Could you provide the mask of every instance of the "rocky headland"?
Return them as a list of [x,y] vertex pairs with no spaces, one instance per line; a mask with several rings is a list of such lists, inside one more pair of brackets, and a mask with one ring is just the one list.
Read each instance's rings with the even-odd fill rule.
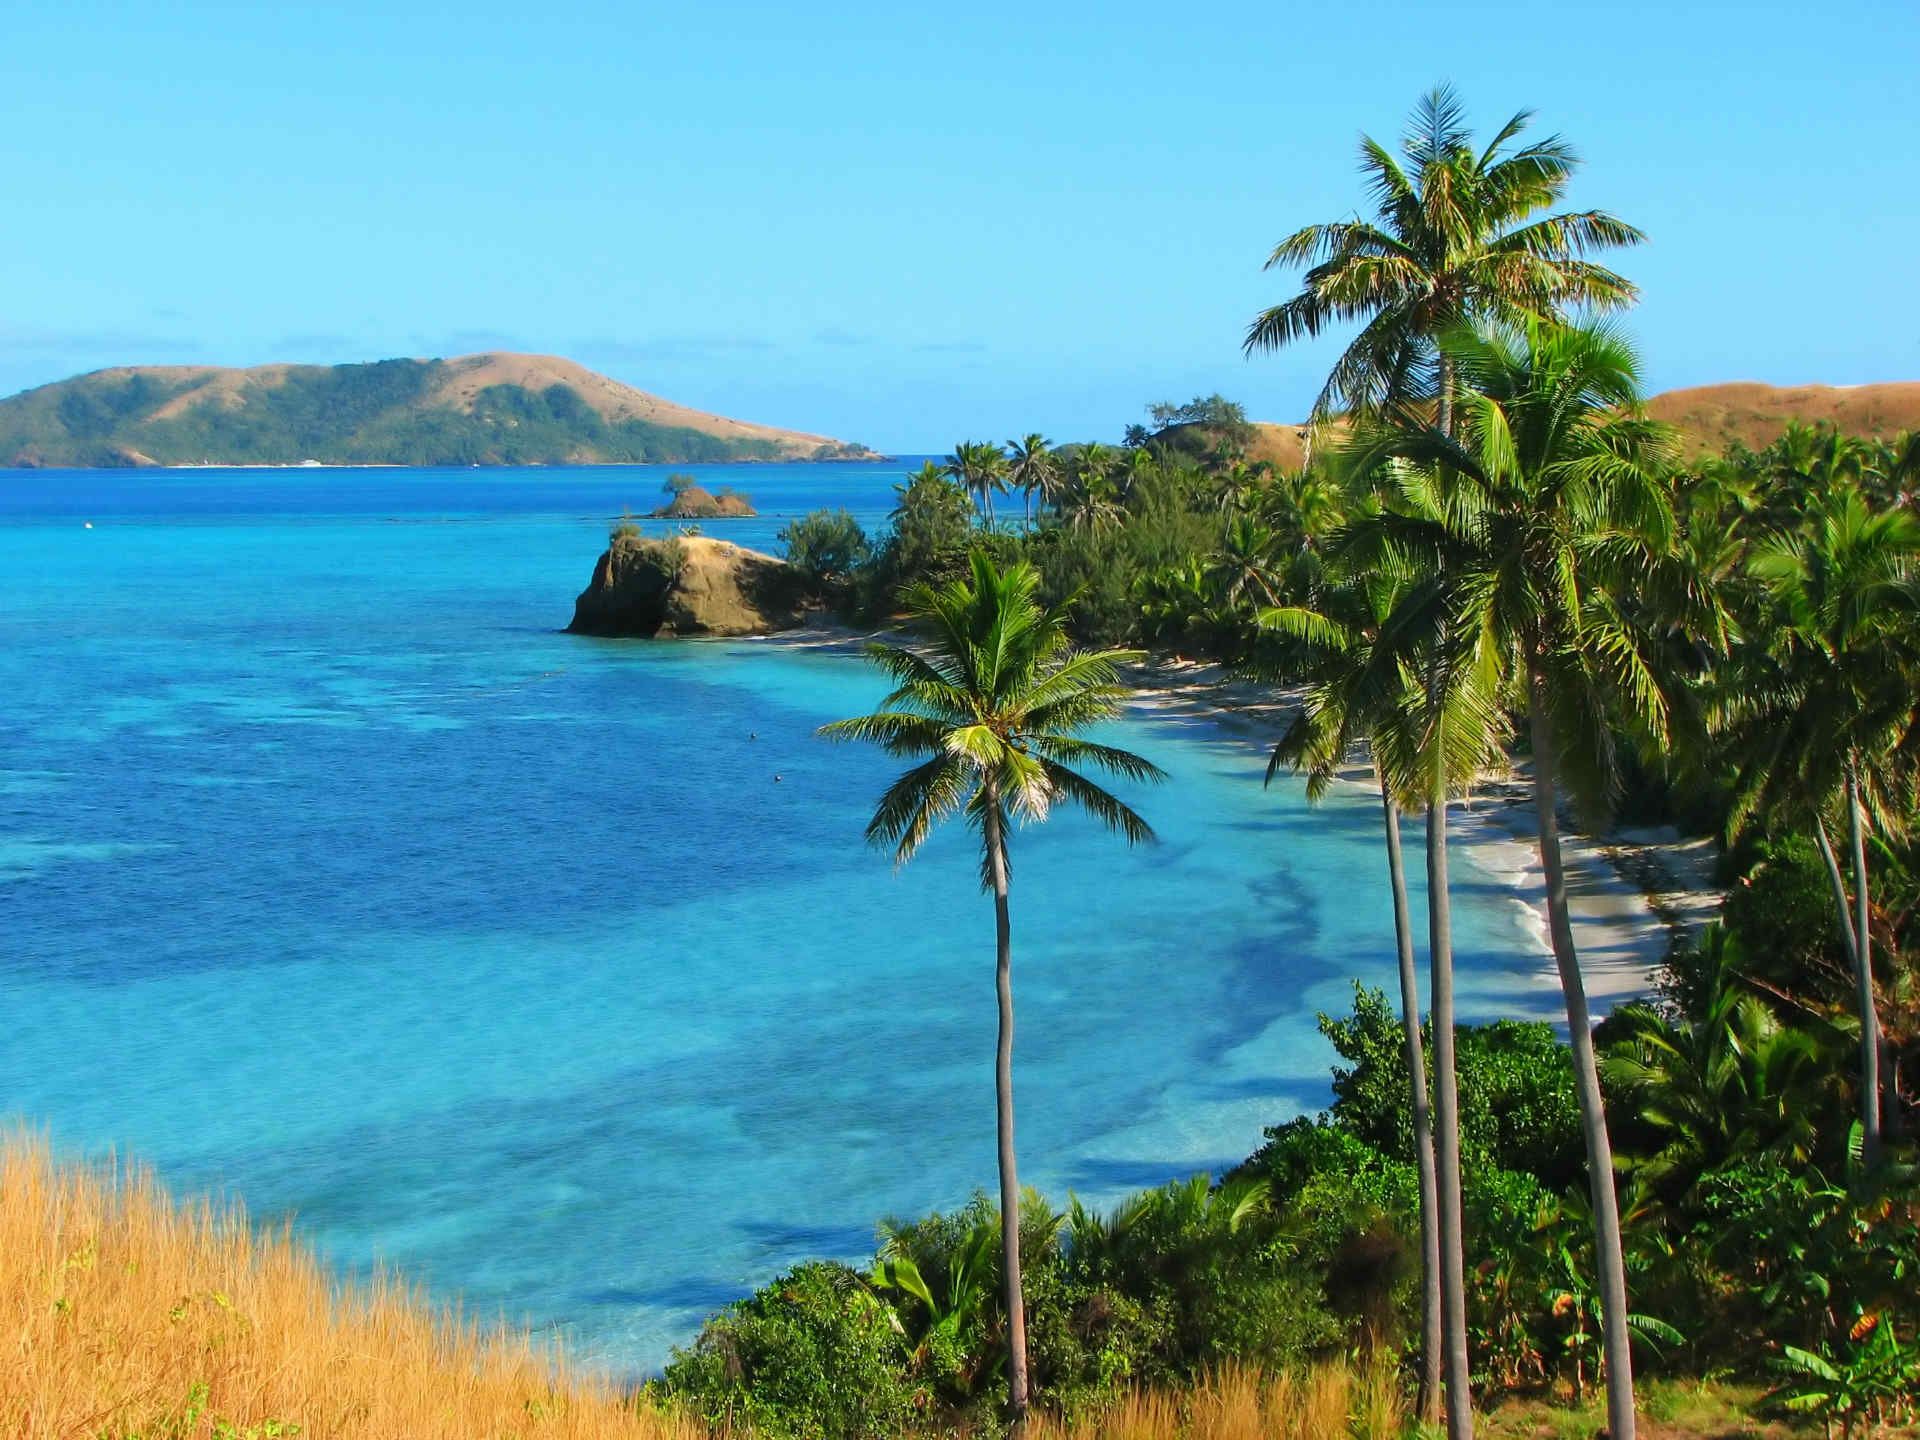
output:
[[644,537],[635,533],[617,534],[597,563],[589,586],[577,597],[570,633],[611,637],[736,636],[766,634],[795,628],[806,622],[814,605],[806,577],[786,561],[727,542],[703,536]]

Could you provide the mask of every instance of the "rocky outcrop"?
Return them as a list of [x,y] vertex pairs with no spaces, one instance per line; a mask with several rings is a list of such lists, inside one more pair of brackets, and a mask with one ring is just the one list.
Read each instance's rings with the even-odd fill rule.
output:
[[697,485],[691,485],[677,492],[669,504],[652,512],[651,518],[693,520],[754,517],[757,513],[748,497],[725,487],[717,494]]
[[782,560],[723,541],[701,536],[677,536],[658,540],[627,533],[617,536],[596,565],[591,583],[578,597],[569,632],[599,636],[669,637],[695,635],[728,636],[763,634],[793,628],[804,623],[810,608],[810,587],[802,573]]

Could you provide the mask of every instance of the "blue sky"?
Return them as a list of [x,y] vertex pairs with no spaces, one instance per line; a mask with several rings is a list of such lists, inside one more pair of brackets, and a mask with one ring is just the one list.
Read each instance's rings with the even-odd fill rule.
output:
[[1739,378],[1847,383],[1920,377],[1920,125],[1912,102],[1920,10],[1911,0],[1775,4],[1145,5],[649,4],[89,4],[12,0],[0,35],[0,125],[10,203],[0,231],[0,393],[114,363],[326,362],[510,348],[560,353],[685,403],[913,452],[1038,428],[1057,439],[1116,436],[1150,401],[1221,390],[1262,418],[1298,418],[1315,394],[1331,345],[1246,361],[1238,346],[1248,318],[1289,284],[1259,267],[1279,235],[1363,204],[1352,155],[1362,129],[1389,138],[1423,89],[1451,80],[1484,130],[1526,105],[1588,157],[1571,201],[1610,209],[1649,231],[1653,243],[1618,260],[1645,292],[1631,320],[1654,389]]

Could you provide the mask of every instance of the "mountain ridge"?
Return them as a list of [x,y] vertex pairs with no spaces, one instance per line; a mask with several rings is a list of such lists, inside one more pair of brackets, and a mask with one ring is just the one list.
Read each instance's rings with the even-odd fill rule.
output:
[[818,434],[759,424],[684,406],[557,356],[491,351],[447,358],[397,359],[337,366],[276,363],[247,367],[172,365],[107,367],[0,399],[0,464],[87,468],[161,465],[499,464],[681,463],[734,460],[835,460],[879,458],[867,447]]

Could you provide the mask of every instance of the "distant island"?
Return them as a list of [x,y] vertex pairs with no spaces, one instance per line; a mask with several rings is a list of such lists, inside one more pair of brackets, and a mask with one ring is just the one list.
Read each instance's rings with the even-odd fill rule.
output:
[[721,486],[715,491],[708,491],[692,475],[670,474],[662,488],[671,498],[668,503],[650,512],[650,518],[661,519],[692,520],[746,518],[758,515],[749,497],[729,486]]
[[560,357],[491,352],[446,359],[402,359],[334,366],[280,364],[241,368],[202,366],[129,366],[97,371],[0,399],[0,464],[21,467],[128,467],[198,465],[517,465],[862,460],[882,458],[864,446],[817,435],[760,425],[690,409],[618,382]]

